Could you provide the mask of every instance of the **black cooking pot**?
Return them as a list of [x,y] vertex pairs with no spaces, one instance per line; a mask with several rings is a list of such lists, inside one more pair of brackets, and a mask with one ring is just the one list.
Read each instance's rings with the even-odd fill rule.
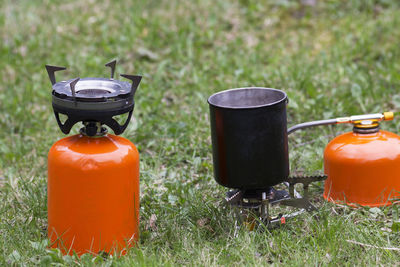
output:
[[218,183],[226,187],[241,189],[265,189],[282,182],[288,177],[289,173],[288,143],[287,130],[286,107],[288,100],[286,93],[280,90],[268,88],[251,87],[245,88],[232,89],[216,93],[209,97],[208,101],[210,108],[210,113],[214,169],[215,179]]

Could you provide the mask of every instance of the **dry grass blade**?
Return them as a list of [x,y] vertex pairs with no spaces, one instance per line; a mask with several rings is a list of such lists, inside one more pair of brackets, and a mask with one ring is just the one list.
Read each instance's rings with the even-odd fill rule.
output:
[[395,251],[400,251],[400,248],[392,247],[381,247],[369,244],[367,244],[359,242],[352,240],[345,240],[350,243],[359,245],[365,247],[380,249]]

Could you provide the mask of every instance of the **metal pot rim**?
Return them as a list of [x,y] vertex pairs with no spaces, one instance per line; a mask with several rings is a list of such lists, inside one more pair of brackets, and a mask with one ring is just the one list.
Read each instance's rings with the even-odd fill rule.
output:
[[[252,109],[271,106],[287,101],[288,98],[286,93],[283,91],[278,89],[261,87],[243,87],[239,88],[235,88],[222,91],[212,94],[207,100],[209,105],[217,108],[232,109],[234,110],[237,109],[241,110],[246,109]],[[232,107],[234,106],[221,105],[214,103],[213,102],[213,98],[214,98],[219,95],[222,94],[232,91],[247,90],[254,90],[254,89],[258,90],[262,90],[273,91],[281,93],[282,95],[281,99],[280,99],[276,101],[260,105],[248,106],[238,106]]]

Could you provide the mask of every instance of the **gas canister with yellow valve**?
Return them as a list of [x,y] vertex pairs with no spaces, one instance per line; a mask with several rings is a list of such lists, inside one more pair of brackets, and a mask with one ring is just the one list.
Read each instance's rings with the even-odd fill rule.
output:
[[392,199],[400,198],[400,136],[388,131],[381,130],[379,121],[393,119],[393,113],[389,112],[381,114],[376,114],[375,118],[365,119],[362,117],[353,119],[353,131],[338,136],[329,142],[324,152],[324,168],[327,178],[323,195],[328,201],[373,207],[392,205]]
[[375,207],[390,205],[392,204],[392,199],[400,198],[400,136],[380,129],[380,121],[392,120],[394,116],[393,112],[380,113],[360,115],[308,122],[296,125],[288,129],[289,134],[295,131],[314,126],[350,123],[353,125],[353,131],[338,136],[329,142],[324,152],[324,171],[327,177],[325,183],[323,196],[326,200],[337,203]]
[[[134,106],[134,95],[142,76],[128,75],[120,75],[132,81],[131,83],[113,79],[116,61],[113,61],[105,65],[111,68],[111,78],[77,78],[66,81],[56,82],[55,77],[55,72],[66,68],[45,65],[52,83],[52,104],[58,125],[64,134],[68,134],[75,123],[82,122],[83,126],[78,134],[64,138],[56,142],[51,148],[48,155],[48,236],[52,247],[59,247],[64,254],[76,253],[80,255],[86,253],[124,254],[127,248],[136,244],[139,236],[139,154],[134,144],[125,138],[119,136],[126,128],[131,118]],[[116,121],[114,117],[124,113],[128,114],[126,121],[122,125]],[[108,134],[106,126],[110,127],[116,135]],[[67,118],[65,122],[61,121],[60,114],[64,114]]]

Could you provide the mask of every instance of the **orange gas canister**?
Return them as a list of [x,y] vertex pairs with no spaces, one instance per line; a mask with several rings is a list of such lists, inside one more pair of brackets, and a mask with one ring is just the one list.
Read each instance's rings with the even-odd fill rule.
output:
[[328,144],[324,152],[324,167],[327,178],[325,182],[324,198],[329,201],[373,207],[391,205],[391,199],[400,198],[400,136],[390,132],[381,130],[377,121],[372,120],[355,122],[353,132],[346,133],[336,137]]
[[59,247],[64,252],[90,253],[122,251],[126,247],[132,245],[138,240],[139,234],[138,230],[139,218],[139,155],[135,146],[125,138],[109,134],[99,138],[89,137],[81,134],[64,138],[56,142],[52,147],[48,155],[48,228],[50,241],[55,247]]
[[[64,138],[56,142],[51,148],[48,155],[48,237],[52,247],[58,247],[65,254],[77,253],[79,255],[86,253],[96,254],[100,253],[115,254],[124,254],[127,248],[136,244],[139,237],[139,154],[134,144],[122,137],[117,136],[125,130],[130,120],[134,106],[134,94],[141,80],[141,76],[127,75],[120,75],[126,78],[130,79],[132,83],[113,79],[115,60],[105,65],[111,68],[111,78],[78,78],[56,83],[54,72],[66,68],[51,66],[46,66],[52,85],[52,105],[57,122],[63,133],[68,134],[75,123],[82,122],[84,126],[79,134]],[[128,112],[128,117],[122,125],[116,121],[114,117]],[[107,128],[102,125],[108,126],[117,135],[107,134]],[[61,122],[60,114],[64,114],[67,118],[65,122]]]

